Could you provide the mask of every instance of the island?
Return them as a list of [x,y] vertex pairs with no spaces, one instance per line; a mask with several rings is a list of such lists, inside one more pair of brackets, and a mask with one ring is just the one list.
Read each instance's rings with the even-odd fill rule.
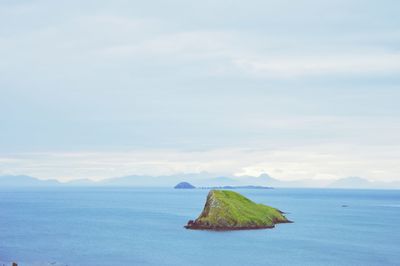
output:
[[205,206],[199,217],[195,220],[190,220],[185,228],[190,229],[223,231],[230,230],[263,229],[272,228],[279,223],[292,223],[284,215],[284,213],[275,208],[261,204],[255,203],[237,192],[225,190],[211,190],[208,194]]
[[191,184],[187,182],[181,182],[179,183],[173,188],[178,189],[193,189],[196,187]]
[[261,186],[250,185],[246,185],[244,186],[222,186],[204,187],[200,187],[200,189],[274,189],[273,187]]

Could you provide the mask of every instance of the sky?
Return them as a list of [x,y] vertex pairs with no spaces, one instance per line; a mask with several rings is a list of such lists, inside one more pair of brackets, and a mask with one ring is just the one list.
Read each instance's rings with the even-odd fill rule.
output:
[[83,178],[96,180],[132,174],[153,175],[206,172],[222,175],[258,175],[265,172],[281,180],[316,179],[334,179],[350,176],[360,176],[373,181],[400,181],[400,15],[400,2],[396,0],[338,0],[334,1],[318,0],[189,1],[185,0],[157,1],[101,1],[2,0],[0,4],[0,175],[26,174],[45,179],[54,178],[64,181]]

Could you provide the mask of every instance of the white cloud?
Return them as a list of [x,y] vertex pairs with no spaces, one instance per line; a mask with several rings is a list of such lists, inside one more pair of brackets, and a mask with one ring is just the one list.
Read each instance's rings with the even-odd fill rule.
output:
[[400,54],[396,53],[390,54],[386,53],[380,54],[348,55],[339,53],[335,55],[322,55],[318,56],[314,55],[298,57],[278,57],[274,56],[270,58],[264,59],[253,58],[235,59],[233,62],[237,67],[246,72],[257,76],[272,77],[291,77],[323,75],[335,75],[339,74],[343,75],[366,74],[387,74],[400,73]]
[[[126,2],[120,5],[106,1],[95,4],[74,1],[57,2],[49,1],[14,3],[0,3],[0,23],[8,26],[0,28],[0,117],[5,129],[0,132],[0,168],[3,173],[29,174],[45,178],[59,178],[63,180],[87,177],[95,179],[132,174],[162,175],[180,172],[207,171],[215,173],[256,174],[266,171],[282,179],[328,178],[358,175],[374,179],[397,179],[399,153],[393,150],[399,145],[398,78],[400,71],[399,37],[397,9],[388,10],[386,4],[362,5],[357,1],[295,3],[297,8],[288,9],[286,1],[259,1],[257,5],[239,4],[230,7],[232,12],[226,12],[226,3],[188,3],[168,3],[169,10],[155,10],[153,4]],[[5,151],[63,150],[70,149],[76,152],[9,154]],[[112,150],[137,149],[130,152],[103,152],[83,153],[84,149],[101,150],[104,146]],[[186,147],[217,147],[221,149],[194,152],[182,151]],[[170,147],[171,150],[145,150],[149,147]],[[314,14],[325,13],[330,13],[322,20]],[[240,147],[260,147],[260,150],[247,150]],[[343,11],[344,2],[349,8]]]
[[160,57],[175,58],[176,60],[188,58],[195,59],[215,58],[229,56],[232,54],[233,47],[229,44],[233,38],[233,36],[230,32],[220,31],[189,31],[185,32],[174,32],[166,34],[161,34],[140,40],[136,42],[130,42],[128,41],[121,45],[115,45],[96,51],[98,54],[107,56],[108,58],[113,57],[119,58],[143,56],[152,57]]
[[[41,65],[47,63],[53,65],[67,63],[67,65],[93,67],[98,64],[104,64],[121,61],[130,65],[139,65],[149,60],[154,64],[169,65],[181,68],[208,60],[202,67],[204,72],[225,76],[250,75],[254,78],[286,78],[323,75],[349,75],[370,74],[374,75],[400,73],[400,53],[366,45],[361,47],[353,35],[346,36],[344,43],[337,41],[325,46],[307,43],[288,45],[292,40],[288,35],[278,36],[274,33],[249,32],[236,29],[183,29],[168,21],[155,18],[119,16],[105,13],[104,14],[72,16],[49,25],[40,25],[25,32],[15,35],[0,36],[0,43],[3,53],[3,68],[7,69],[13,64],[18,70],[21,65],[37,64]],[[390,32],[383,36],[373,33],[382,40],[386,35],[395,36],[397,32]],[[339,45],[341,49],[334,49]],[[72,73],[74,69],[68,69]]]

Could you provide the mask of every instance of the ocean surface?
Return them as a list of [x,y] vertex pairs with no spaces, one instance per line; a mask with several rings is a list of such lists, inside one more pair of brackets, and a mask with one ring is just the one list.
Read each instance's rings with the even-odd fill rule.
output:
[[183,228],[189,219],[196,218],[202,210],[208,191],[199,189],[192,190],[119,188],[74,188],[10,189],[0,188],[0,257],[1,265],[15,261],[22,265],[82,265],[86,266],[119,265],[361,265],[400,265],[400,190],[390,190],[277,189],[267,190],[236,190],[254,201],[274,206],[288,213],[287,216],[294,224],[280,224],[274,229],[222,232],[200,231],[187,230]]

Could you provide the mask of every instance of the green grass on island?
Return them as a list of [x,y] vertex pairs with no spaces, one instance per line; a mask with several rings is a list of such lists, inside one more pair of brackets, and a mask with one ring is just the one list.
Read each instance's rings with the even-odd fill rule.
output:
[[261,204],[255,203],[237,192],[225,190],[211,190],[208,195],[204,209],[198,218],[194,221],[190,221],[186,227],[186,228],[191,229],[229,230],[246,229],[252,229],[271,228],[278,223],[286,223],[290,222],[282,213],[281,211],[275,208]]

